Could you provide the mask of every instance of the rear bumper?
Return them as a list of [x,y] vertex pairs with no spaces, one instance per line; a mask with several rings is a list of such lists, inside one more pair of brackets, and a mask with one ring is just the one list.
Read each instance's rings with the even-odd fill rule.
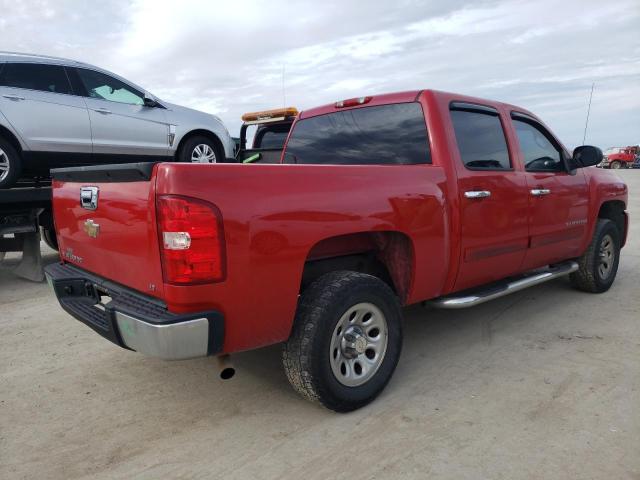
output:
[[224,337],[224,319],[221,313],[214,311],[206,311],[182,315],[170,313],[162,302],[69,265],[57,263],[46,267],[45,272],[47,279],[63,309],[75,318],[112,342],[124,348],[136,351],[145,355],[170,360],[193,358],[221,353]]

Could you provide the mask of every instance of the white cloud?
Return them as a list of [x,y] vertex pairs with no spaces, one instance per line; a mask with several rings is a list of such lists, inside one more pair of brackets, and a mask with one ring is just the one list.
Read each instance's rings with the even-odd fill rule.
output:
[[497,1],[462,0],[435,2],[400,0],[395,2],[286,0],[183,1],[119,0],[102,2],[99,9],[91,2],[67,0],[14,1],[0,0],[0,49],[37,52],[79,59],[108,68],[149,89],[162,98],[219,114],[232,132],[238,130],[242,112],[282,105],[282,74],[284,65],[286,103],[304,108],[356,96],[409,89],[435,88],[508,101],[533,110],[548,122],[569,146],[581,142],[588,93],[592,82],[596,81],[589,141],[603,145],[634,142],[640,137],[640,34],[640,5],[637,0]]

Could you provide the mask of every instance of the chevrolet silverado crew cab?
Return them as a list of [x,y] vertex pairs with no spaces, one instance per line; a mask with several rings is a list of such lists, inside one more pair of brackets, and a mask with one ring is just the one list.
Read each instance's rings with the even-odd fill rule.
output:
[[212,355],[225,359],[232,353],[283,342],[283,366],[293,387],[305,397],[336,411],[349,411],[367,404],[382,391],[395,370],[403,343],[402,306],[423,302],[448,310],[469,307],[566,274],[578,289],[599,294],[611,288],[628,230],[627,188],[614,172],[589,167],[602,161],[600,149],[581,145],[570,155],[550,130],[533,114],[517,106],[448,93],[425,90],[350,99],[301,112],[294,121],[279,164],[198,164],[164,163],[54,170],[53,175],[53,206],[62,261],[46,268],[47,277],[64,310],[122,348],[170,360]]

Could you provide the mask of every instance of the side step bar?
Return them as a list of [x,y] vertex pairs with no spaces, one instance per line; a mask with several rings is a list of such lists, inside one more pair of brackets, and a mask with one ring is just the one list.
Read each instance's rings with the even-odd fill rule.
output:
[[496,284],[483,288],[471,290],[437,298],[426,303],[438,308],[449,309],[458,309],[471,307],[524,289],[529,287],[543,283],[574,272],[579,268],[578,264],[574,261],[570,261],[554,265],[543,271],[537,270],[514,279]]

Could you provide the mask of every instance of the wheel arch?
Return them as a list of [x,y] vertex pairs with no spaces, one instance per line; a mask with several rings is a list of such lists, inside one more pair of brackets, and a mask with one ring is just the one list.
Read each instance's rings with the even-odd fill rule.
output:
[[21,155],[23,151],[23,147],[19,140],[13,132],[4,126],[0,124],[0,136],[10,143],[17,151]]
[[177,161],[178,160],[183,148],[185,143],[191,138],[198,136],[203,136],[213,141],[218,149],[218,152],[222,154],[223,159],[227,158],[226,157],[226,152],[223,144],[220,138],[213,132],[209,130],[203,129],[194,129],[184,134],[177,145],[176,150],[174,155]]
[[338,235],[322,239],[312,246],[306,257],[302,274],[300,287],[301,291],[322,275],[333,271],[347,270],[370,274],[379,278],[390,286],[400,299],[401,303],[405,304],[412,286],[414,274],[414,246],[410,237],[401,231],[379,231],[373,232],[367,231]]
[[621,200],[610,200],[602,203],[599,209],[597,218],[608,219],[614,222],[620,234],[621,244],[621,248],[626,242],[628,226],[628,221],[625,209],[625,203]]

